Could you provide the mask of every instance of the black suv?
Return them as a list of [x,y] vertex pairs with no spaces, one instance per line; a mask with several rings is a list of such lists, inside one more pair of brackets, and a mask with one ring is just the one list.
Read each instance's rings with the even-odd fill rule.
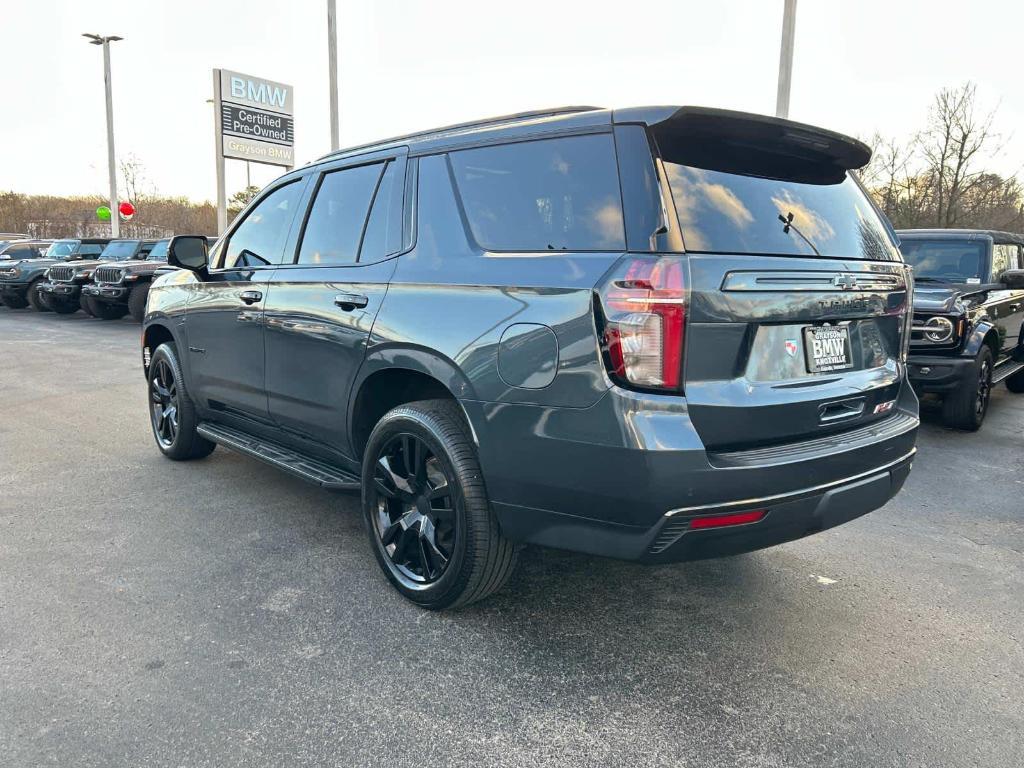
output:
[[110,241],[95,260],[81,260],[74,264],[57,264],[49,268],[46,273],[46,280],[39,285],[39,294],[44,306],[60,314],[71,314],[82,308],[89,314],[94,314],[92,302],[81,304],[82,288],[91,281],[92,274],[99,265],[105,262],[127,262],[146,259],[156,244],[156,240],[119,239]]
[[92,274],[92,283],[85,284],[82,288],[80,299],[83,310],[92,316],[104,319],[118,319],[128,314],[137,322],[142,322],[151,281],[158,272],[167,267],[166,258],[169,239],[163,239],[152,244],[148,253],[141,257],[125,261],[98,264]]
[[277,179],[250,204],[211,251],[202,237],[172,238],[168,263],[183,269],[156,279],[149,294],[142,349],[153,434],[160,451],[173,460],[203,458],[219,443],[331,489],[360,489],[369,539],[384,573],[404,596],[429,609],[459,606],[491,594],[510,576],[517,544],[526,542],[654,563],[732,554],[777,544],[846,522],[886,503],[904,483],[915,452],[918,401],[904,374],[910,315],[909,277],[890,227],[848,170],[867,163],[871,150],[856,140],[803,124],[700,107],[619,109],[569,108],[449,127],[335,153]]
[[971,431],[979,429],[987,412],[992,385],[1004,381],[1012,392],[1024,393],[1024,235],[982,230],[903,230],[898,232],[905,261],[914,267],[914,321],[910,352],[910,380],[917,391],[937,395],[943,399],[943,418],[948,426]]
[[38,311],[49,311],[40,294],[40,288],[46,282],[45,277],[47,271],[52,265],[75,265],[97,257],[110,241],[106,238],[84,238],[82,239],[61,239],[53,241],[47,249],[42,258],[5,263],[0,263],[0,298],[6,306],[17,309],[29,306]]

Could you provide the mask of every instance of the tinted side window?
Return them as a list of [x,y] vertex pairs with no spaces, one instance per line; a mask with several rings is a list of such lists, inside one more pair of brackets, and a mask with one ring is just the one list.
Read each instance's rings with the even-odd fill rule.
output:
[[399,163],[389,162],[379,183],[361,245],[359,260],[363,262],[374,262],[384,257],[398,252],[401,248],[402,224],[402,210],[404,187],[404,179],[398,178]]
[[106,246],[99,244],[82,244],[77,253],[77,255],[81,256],[100,255]]
[[302,186],[297,181],[288,183],[269,194],[252,210],[230,236],[225,253],[223,267],[251,267],[282,263],[283,249],[299,198]]
[[314,265],[354,263],[357,259],[359,245],[370,204],[382,169],[381,163],[325,173],[318,189],[306,224],[299,255],[299,262]]
[[484,248],[503,251],[618,250],[625,248],[622,208],[613,140],[609,133],[542,140],[456,151],[450,157],[458,188],[475,240]]

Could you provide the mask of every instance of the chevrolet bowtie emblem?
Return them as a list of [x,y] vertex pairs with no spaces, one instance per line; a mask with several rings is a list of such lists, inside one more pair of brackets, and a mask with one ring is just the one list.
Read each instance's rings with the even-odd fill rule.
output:
[[846,290],[850,290],[856,288],[858,284],[857,278],[853,275],[843,274],[834,277],[833,282],[834,286]]

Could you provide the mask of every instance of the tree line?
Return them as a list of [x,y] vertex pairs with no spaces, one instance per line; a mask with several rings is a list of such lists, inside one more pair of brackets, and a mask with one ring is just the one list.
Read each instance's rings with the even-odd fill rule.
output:
[[921,130],[903,139],[875,135],[871,141],[874,151],[871,161],[860,172],[860,177],[879,205],[897,228],[980,228],[1019,232],[1024,230],[1024,192],[1015,170],[1004,175],[991,167],[1001,156],[1005,139],[995,128],[996,111],[986,111],[979,105],[975,85],[967,82],[959,87],[943,89],[934,97]]
[[[936,93],[920,130],[904,138],[875,135],[870,141],[874,151],[871,161],[860,172],[860,178],[896,228],[980,228],[1024,232],[1024,191],[1015,171],[999,173],[991,167],[999,160],[1005,139],[995,128],[996,111],[985,111],[978,102],[975,84],[968,83]],[[132,155],[121,163],[121,192],[136,205],[137,213],[131,222],[121,222],[122,237],[163,237],[178,233],[216,234],[216,208],[212,202],[194,202],[186,198],[161,196],[147,180],[142,163]],[[102,236],[109,232],[109,224],[97,220],[96,207],[109,204],[103,195],[69,196],[27,195],[0,191],[0,231],[25,233],[40,238]],[[230,197],[228,213],[231,220],[259,191],[249,186]]]

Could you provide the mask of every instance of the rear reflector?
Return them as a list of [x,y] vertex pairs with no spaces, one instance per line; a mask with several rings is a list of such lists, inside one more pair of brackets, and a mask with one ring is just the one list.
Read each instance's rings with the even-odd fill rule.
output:
[[764,518],[767,514],[767,510],[756,510],[725,515],[719,515],[695,518],[690,521],[690,529],[700,529],[724,527],[746,524],[756,522]]

